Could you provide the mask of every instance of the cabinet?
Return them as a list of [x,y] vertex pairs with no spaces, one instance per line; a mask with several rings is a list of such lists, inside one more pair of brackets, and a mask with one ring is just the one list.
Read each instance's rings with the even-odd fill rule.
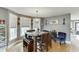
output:
[[5,31],[5,23],[0,23],[0,47],[2,47],[6,45],[6,43],[5,38],[6,40]]

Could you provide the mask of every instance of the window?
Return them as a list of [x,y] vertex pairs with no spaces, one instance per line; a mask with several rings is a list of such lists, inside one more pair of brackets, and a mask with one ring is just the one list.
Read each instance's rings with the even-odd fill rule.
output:
[[76,22],[75,26],[76,24],[76,34],[79,35],[79,22]]
[[29,29],[29,27],[21,27],[21,36],[24,36],[27,29],[28,31]]
[[35,18],[34,20],[33,18],[33,29],[38,30],[36,29],[40,29],[40,19],[39,18]]
[[24,36],[27,29],[28,31],[31,27],[31,18],[21,17],[20,20],[20,31],[21,29],[20,34],[21,32],[20,36]]
[[9,38],[10,42],[11,40],[15,40],[17,37],[17,16],[11,13],[9,15]]
[[10,34],[10,40],[12,40],[16,38],[17,36],[16,32],[17,34],[17,29],[15,28],[9,28]]

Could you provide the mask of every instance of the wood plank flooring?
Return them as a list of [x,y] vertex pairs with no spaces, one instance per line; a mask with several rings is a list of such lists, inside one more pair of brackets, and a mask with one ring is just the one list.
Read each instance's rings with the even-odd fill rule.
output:
[[[52,47],[51,49],[50,47],[48,52],[78,52],[79,51],[79,47],[77,47],[71,44],[64,44],[60,45],[59,43],[55,42],[52,40]],[[17,41],[15,44],[7,48],[6,49],[7,52],[23,52],[23,42],[21,41]]]

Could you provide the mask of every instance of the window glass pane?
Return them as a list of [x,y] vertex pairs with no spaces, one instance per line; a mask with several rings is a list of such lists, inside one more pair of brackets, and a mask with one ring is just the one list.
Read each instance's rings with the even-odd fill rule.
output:
[[79,35],[79,22],[75,22],[75,29],[76,35]]
[[16,32],[17,34],[17,29],[15,28],[9,28],[10,32],[10,40],[12,40],[16,38],[17,36]]
[[31,27],[31,18],[21,17],[20,18],[20,26],[23,27]]
[[24,36],[27,29],[28,31],[29,29],[29,27],[21,27],[21,36]]
[[14,40],[17,38],[17,16],[11,13],[9,15],[9,41]]
[[40,29],[40,19],[39,18],[35,18],[34,20],[33,18],[33,29],[38,30],[36,29]]
[[76,26],[76,30],[79,31],[79,23],[77,23]]
[[27,29],[28,31],[31,27],[31,18],[21,17],[20,20],[20,36],[24,36],[26,31]]

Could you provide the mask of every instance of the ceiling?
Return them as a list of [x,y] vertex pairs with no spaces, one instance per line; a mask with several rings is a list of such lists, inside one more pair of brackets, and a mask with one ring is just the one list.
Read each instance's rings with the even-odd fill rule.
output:
[[[38,17],[49,17],[53,16],[60,15],[68,13],[73,13],[71,12],[79,11],[79,8],[77,7],[6,7],[6,8],[11,10],[12,11],[16,12],[16,13],[29,16]],[[38,10],[38,13],[36,13],[36,10]]]

